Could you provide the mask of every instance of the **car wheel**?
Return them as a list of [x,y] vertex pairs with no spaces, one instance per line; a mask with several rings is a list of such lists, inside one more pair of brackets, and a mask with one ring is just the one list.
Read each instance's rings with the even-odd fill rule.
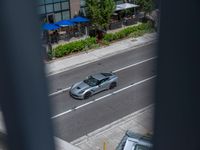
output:
[[84,99],[88,99],[91,95],[91,92],[86,92],[84,96]]
[[111,82],[109,89],[112,89],[116,87],[117,85],[116,81],[115,83],[114,81],[112,84]]

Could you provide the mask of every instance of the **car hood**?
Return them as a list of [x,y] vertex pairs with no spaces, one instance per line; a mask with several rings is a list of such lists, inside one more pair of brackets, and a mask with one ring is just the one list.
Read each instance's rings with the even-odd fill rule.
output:
[[84,91],[89,88],[90,88],[90,86],[82,81],[81,82],[74,84],[71,89],[71,92],[76,93],[78,94],[79,92],[84,90]]

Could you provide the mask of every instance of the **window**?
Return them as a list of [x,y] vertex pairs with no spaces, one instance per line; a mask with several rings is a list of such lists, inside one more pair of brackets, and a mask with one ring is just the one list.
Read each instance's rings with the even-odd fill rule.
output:
[[50,5],[46,5],[46,12],[48,13],[53,12],[53,4],[48,4]]
[[45,2],[46,4],[53,3],[53,0],[45,0]]
[[45,14],[45,6],[39,6],[38,9],[38,13],[41,14]]
[[65,20],[70,19],[69,11],[63,11],[62,14],[62,19]]
[[60,11],[61,9],[60,3],[55,3],[54,6],[54,11]]
[[37,4],[40,5],[44,4],[44,0],[37,0]]
[[85,0],[81,0],[80,2],[80,6],[83,7],[84,7],[86,3]]
[[62,9],[69,9],[69,3],[67,2],[62,2],[61,6],[62,4]]
[[122,0],[116,0],[116,4],[121,4],[125,2]]
[[52,0],[55,2],[60,2],[60,0]]
[[135,149],[133,150],[151,150],[150,147],[149,147],[142,145],[136,144]]
[[61,20],[62,20],[61,13],[56,13],[54,14],[55,20],[55,22],[57,22]]

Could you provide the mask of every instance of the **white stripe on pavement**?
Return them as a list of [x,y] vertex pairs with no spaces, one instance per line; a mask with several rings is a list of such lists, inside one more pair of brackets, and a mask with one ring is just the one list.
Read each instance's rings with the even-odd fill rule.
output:
[[[126,69],[127,69],[135,66],[141,64],[152,60],[158,58],[156,56],[154,57],[150,57],[152,58],[146,59],[144,60],[130,65],[116,70],[111,72],[115,73]],[[61,93],[66,91],[70,89],[72,87],[69,87],[65,88],[61,90],[54,92],[50,94],[49,95],[49,96],[53,96]]]
[[67,114],[73,111],[74,110],[76,110],[84,107],[88,105],[101,100],[105,98],[113,95],[123,91],[132,87],[136,86],[152,79],[156,78],[156,74],[155,76],[150,77],[135,83],[123,88],[113,92],[109,94],[103,96],[94,100],[79,106],[72,109],[70,109],[64,112],[52,117],[52,119],[54,119],[66,114]]
[[73,112],[73,109],[69,109],[71,110],[68,110],[64,112],[59,114],[52,117],[52,119],[59,117],[63,115],[71,112],[72,110]]
[[134,67],[135,66],[146,62],[157,58],[156,56],[154,57],[152,57],[148,59],[138,62],[134,64],[132,64],[128,66],[118,69],[112,72],[114,73],[127,69],[131,67]]
[[67,88],[54,92],[48,95],[51,96],[56,95],[66,91],[70,89],[72,87],[67,87]]

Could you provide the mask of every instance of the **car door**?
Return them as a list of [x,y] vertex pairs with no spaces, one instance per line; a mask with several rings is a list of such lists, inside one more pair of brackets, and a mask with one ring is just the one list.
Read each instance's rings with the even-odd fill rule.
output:
[[108,89],[108,82],[107,82],[109,78],[104,78],[106,79],[102,79],[99,84],[98,87],[99,87],[98,92],[102,91],[106,89]]

